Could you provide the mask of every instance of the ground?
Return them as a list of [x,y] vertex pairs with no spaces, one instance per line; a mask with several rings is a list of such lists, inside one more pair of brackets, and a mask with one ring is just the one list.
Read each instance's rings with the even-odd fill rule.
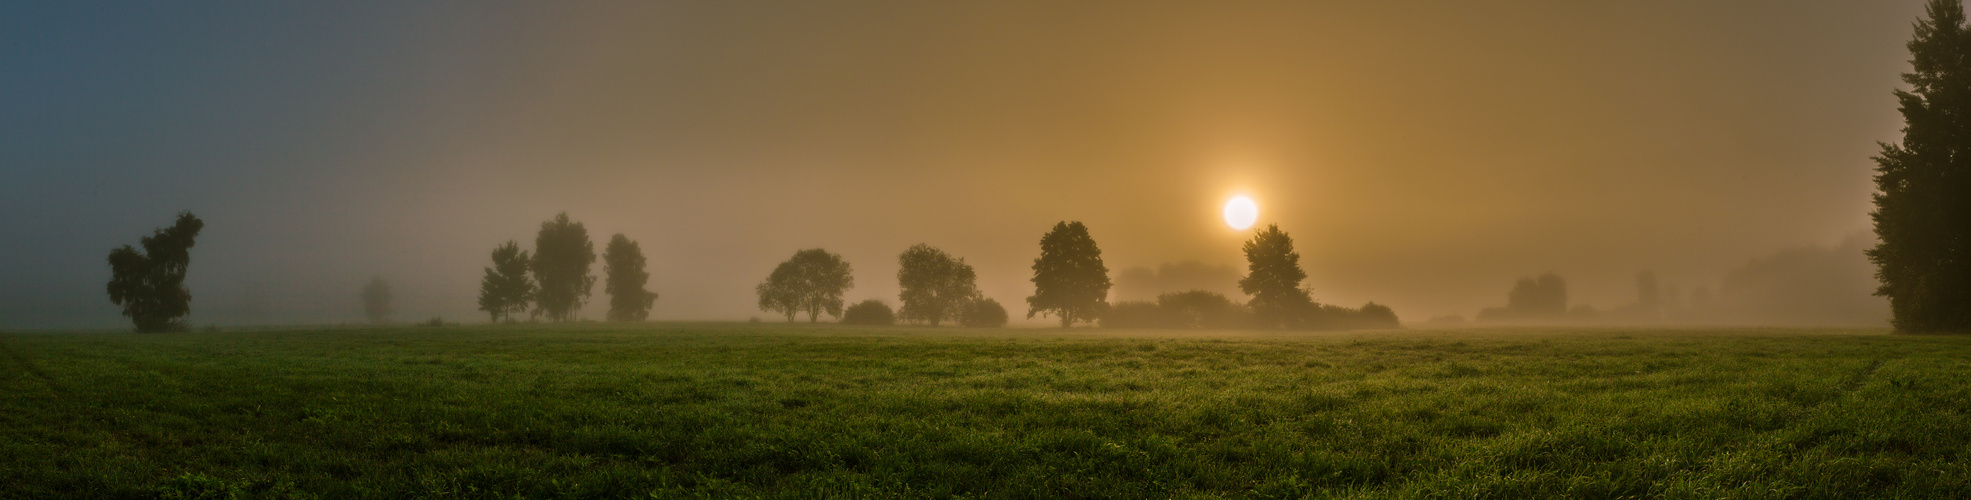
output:
[[1681,330],[1555,329],[1329,332],[874,328],[762,324],[577,324],[181,333],[0,333],[0,498],[978,497],[983,498],[1581,497],[1760,498],[1837,497],[1971,498],[1971,337],[1894,335],[1874,330],[1688,329]]

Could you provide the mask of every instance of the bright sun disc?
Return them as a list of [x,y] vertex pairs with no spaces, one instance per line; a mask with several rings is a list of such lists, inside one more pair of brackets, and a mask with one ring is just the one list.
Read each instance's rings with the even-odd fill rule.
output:
[[1256,222],[1258,211],[1256,204],[1248,198],[1243,196],[1233,198],[1226,203],[1223,210],[1224,221],[1232,228],[1241,230],[1249,228]]

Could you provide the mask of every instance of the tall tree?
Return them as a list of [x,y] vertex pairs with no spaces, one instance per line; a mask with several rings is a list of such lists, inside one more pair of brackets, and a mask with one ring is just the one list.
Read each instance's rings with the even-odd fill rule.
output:
[[393,310],[392,306],[393,296],[390,284],[379,276],[374,278],[361,289],[361,296],[364,306],[364,311],[371,324],[385,324]]
[[529,275],[530,259],[528,252],[521,250],[513,240],[493,249],[491,256],[493,266],[485,268],[479,300],[479,310],[490,313],[492,322],[513,319],[513,315],[527,310],[537,291],[536,285]]
[[1107,307],[1106,299],[1111,283],[1099,249],[1082,222],[1058,222],[1041,240],[1041,256],[1035,259],[1033,266],[1036,293],[1027,299],[1030,309],[1027,316],[1054,314],[1059,317],[1063,328],[1070,327],[1075,321],[1093,322],[1101,311]]
[[183,331],[185,327],[182,317],[188,314],[191,295],[183,285],[189,262],[189,249],[194,246],[196,237],[203,228],[203,222],[188,211],[179,213],[172,227],[155,229],[153,236],[141,238],[142,253],[127,244],[114,250],[107,256],[113,275],[106,287],[112,303],[123,306],[123,314],[132,320],[137,331],[144,332]]
[[658,295],[645,289],[649,276],[645,270],[646,260],[638,244],[619,233],[614,235],[605,249],[604,257],[606,281],[605,290],[611,297],[611,306],[606,318],[610,321],[642,321],[647,319],[649,311]]
[[956,319],[966,305],[980,296],[975,283],[976,276],[973,268],[961,259],[952,257],[941,250],[922,244],[916,244],[900,254],[898,278],[900,287],[899,298],[902,305],[896,316],[905,320],[924,321],[935,327],[944,319]]
[[1913,71],[1901,76],[1912,89],[1895,91],[1906,124],[1901,144],[1882,144],[1877,163],[1874,228],[1881,242],[1867,254],[1877,266],[1878,294],[1889,298],[1893,326],[1904,332],[1971,331],[1971,29],[1966,26],[1966,14],[1958,0],[1932,0],[1926,8],[1928,19],[1918,20],[1913,39],[1908,43]]
[[550,321],[571,321],[590,295],[596,278],[589,273],[597,257],[585,226],[581,223],[571,221],[565,212],[551,220],[543,222],[537,238],[531,267],[538,287],[535,298],[537,315],[545,315]]
[[1307,290],[1299,286],[1307,274],[1298,265],[1299,255],[1294,250],[1291,237],[1273,224],[1264,229],[1256,232],[1254,238],[1243,244],[1242,249],[1249,263],[1249,274],[1238,282],[1242,292],[1254,296],[1248,303],[1257,321],[1266,326],[1293,325],[1298,314],[1312,303]]
[[854,286],[851,266],[838,255],[817,248],[797,251],[789,260],[777,265],[767,279],[756,287],[759,298],[759,305],[762,310],[781,313],[791,322],[797,313],[806,313],[812,323],[824,312],[835,317],[842,317],[843,293]]

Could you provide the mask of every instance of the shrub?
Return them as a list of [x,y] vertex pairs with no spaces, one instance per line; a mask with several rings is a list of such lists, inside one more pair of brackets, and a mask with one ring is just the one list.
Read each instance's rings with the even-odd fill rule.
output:
[[1008,320],[1007,312],[996,300],[988,298],[983,298],[969,302],[963,308],[959,321],[962,326],[995,328],[1005,325]]
[[869,299],[850,306],[845,310],[840,320],[842,324],[867,325],[892,325],[895,321],[894,311],[885,303],[877,299]]

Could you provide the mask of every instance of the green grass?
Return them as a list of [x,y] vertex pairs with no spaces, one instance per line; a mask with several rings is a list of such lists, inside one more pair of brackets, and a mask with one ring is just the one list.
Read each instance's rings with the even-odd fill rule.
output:
[[985,498],[1589,497],[1752,498],[1851,497],[1971,498],[1971,337],[1890,336],[1879,331],[1745,330],[1479,330],[1316,333],[913,329],[721,324],[666,324],[630,327],[581,325],[173,334],[0,334],[0,498],[980,497]]

